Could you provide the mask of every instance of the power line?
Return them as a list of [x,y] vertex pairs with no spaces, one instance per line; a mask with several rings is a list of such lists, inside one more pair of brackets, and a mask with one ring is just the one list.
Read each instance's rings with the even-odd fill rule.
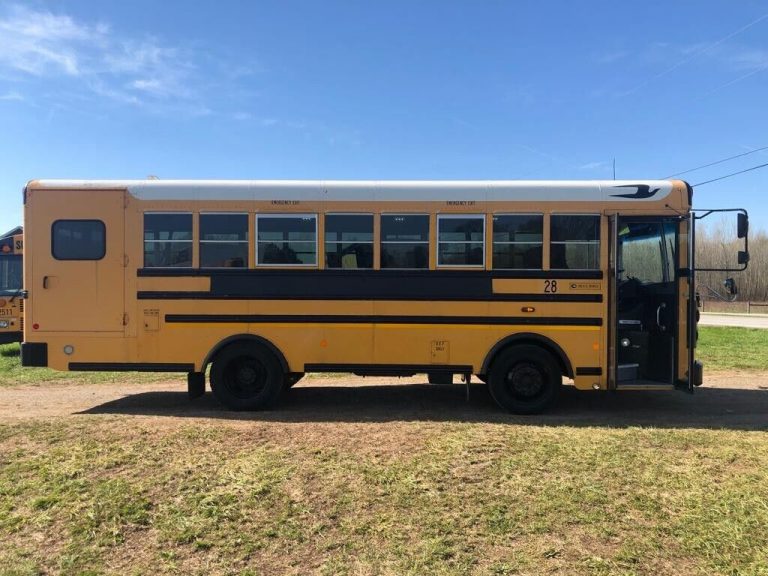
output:
[[704,185],[713,182],[725,179],[730,177],[762,168],[768,166],[768,162],[760,165],[755,166],[726,175],[713,179],[692,185],[695,187]]
[[699,48],[690,53],[690,54],[670,67],[657,74],[650,78],[646,79],[631,89],[623,93],[622,96],[629,96],[648,84],[672,72],[676,69],[694,59],[700,55],[708,52],[726,41],[743,32],[755,25],[768,18],[768,13],[766,13],[735,31],[730,33],[714,42]]
[[663,178],[664,179],[669,179],[673,177],[685,174],[722,163],[738,158],[752,154],[764,150],[768,150],[768,146],[764,146],[747,152],[732,156],[722,159],[700,166],[670,175]]

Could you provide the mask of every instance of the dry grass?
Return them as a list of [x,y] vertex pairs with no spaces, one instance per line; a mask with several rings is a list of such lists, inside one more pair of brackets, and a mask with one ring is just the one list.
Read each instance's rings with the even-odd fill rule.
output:
[[314,423],[202,420],[183,426],[160,425],[153,419],[96,416],[52,422],[31,422],[0,426],[0,570],[2,574],[74,573],[243,574],[541,574],[765,574],[768,566],[768,484],[768,445],[762,432],[557,427],[454,422]]
[[[660,428],[631,426],[614,418],[601,423],[597,409],[591,418],[508,418],[495,411],[493,418],[412,418],[413,411],[384,406],[381,419],[348,401],[341,415],[301,421],[304,410],[234,419],[215,411],[205,418],[142,415],[142,411],[25,418],[0,423],[0,575],[65,574],[515,574],[636,575],[681,574],[768,575],[768,440],[759,423],[723,431],[685,418],[674,422],[674,409]],[[707,368],[733,354],[733,345],[720,350],[724,329],[702,328],[702,350],[712,354]],[[764,344],[739,339],[740,356],[760,359]],[[97,385],[117,376],[105,374],[90,382]],[[735,332],[741,338],[765,338],[751,332]],[[4,383],[14,384],[11,364]],[[678,413],[688,405],[675,396]]]

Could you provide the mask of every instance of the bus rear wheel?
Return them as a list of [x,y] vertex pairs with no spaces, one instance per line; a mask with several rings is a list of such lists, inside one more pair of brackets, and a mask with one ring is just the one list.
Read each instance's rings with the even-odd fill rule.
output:
[[263,410],[274,406],[282,389],[284,375],[279,361],[271,352],[258,344],[242,342],[225,347],[216,357],[213,363],[210,376],[213,393],[222,404],[231,410],[242,411]]
[[489,389],[495,401],[503,408],[517,414],[537,414],[549,408],[556,400],[562,384],[562,379],[558,363],[550,353],[536,346],[526,345],[518,345],[510,348],[500,353],[491,366],[488,381]]

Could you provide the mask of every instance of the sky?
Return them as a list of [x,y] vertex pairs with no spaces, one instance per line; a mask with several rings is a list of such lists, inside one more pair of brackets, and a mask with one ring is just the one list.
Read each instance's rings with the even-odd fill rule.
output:
[[[618,179],[658,179],[731,156],[742,157],[683,175],[692,185],[767,162],[768,143],[768,1],[468,1],[241,1],[60,1],[0,2],[0,233],[22,223],[21,190],[28,179],[63,178],[372,179],[611,179],[614,159]],[[750,211],[753,228],[768,229],[768,167],[698,187],[693,198],[698,208],[743,207]]]

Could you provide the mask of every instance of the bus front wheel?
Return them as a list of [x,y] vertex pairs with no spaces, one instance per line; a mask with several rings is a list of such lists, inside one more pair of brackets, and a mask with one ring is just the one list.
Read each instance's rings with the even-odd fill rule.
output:
[[263,410],[274,406],[282,389],[284,375],[279,361],[270,351],[260,345],[249,342],[240,342],[228,346],[218,353],[213,362],[210,375],[212,391],[219,401],[229,409],[239,411]]
[[501,407],[518,414],[537,414],[549,408],[556,400],[562,384],[562,378],[558,363],[550,353],[536,346],[528,345],[517,345],[502,351],[493,362],[488,377],[489,390],[494,399]]

